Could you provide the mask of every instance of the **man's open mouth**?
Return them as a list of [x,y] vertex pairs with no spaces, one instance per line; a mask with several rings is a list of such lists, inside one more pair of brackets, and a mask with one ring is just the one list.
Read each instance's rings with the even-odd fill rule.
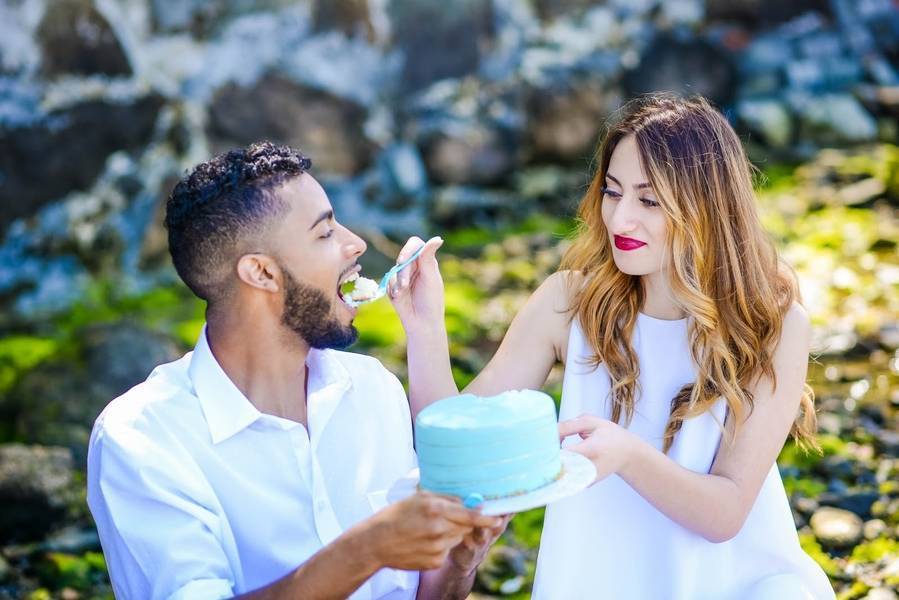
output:
[[340,299],[349,306],[354,308],[361,302],[367,301],[375,298],[378,290],[378,284],[373,280],[360,276],[358,269],[346,275],[339,283],[337,292]]

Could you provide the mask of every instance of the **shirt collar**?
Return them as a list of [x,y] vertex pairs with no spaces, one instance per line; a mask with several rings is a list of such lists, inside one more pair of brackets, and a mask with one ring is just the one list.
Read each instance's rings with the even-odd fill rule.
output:
[[188,372],[208,425],[213,444],[217,444],[247,427],[258,419],[262,415],[235,385],[221,367],[212,352],[208,343],[206,326],[204,326],[193,352]]
[[[217,444],[249,426],[263,415],[234,384],[218,363],[208,343],[207,330],[205,324],[193,352],[188,372],[208,425],[213,443]],[[352,382],[349,373],[331,350],[310,349],[306,362],[308,368],[307,397],[307,419],[310,437],[315,445],[344,394],[350,389]]]

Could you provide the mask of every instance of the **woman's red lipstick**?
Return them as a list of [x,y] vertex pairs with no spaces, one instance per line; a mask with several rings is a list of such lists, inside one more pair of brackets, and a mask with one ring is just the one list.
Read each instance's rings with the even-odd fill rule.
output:
[[635,239],[622,236],[614,235],[614,242],[617,249],[624,251],[631,251],[642,247],[646,245],[646,243]]

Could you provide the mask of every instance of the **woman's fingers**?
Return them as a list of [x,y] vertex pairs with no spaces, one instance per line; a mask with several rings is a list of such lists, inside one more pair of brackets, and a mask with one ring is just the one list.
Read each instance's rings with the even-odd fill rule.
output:
[[589,415],[582,415],[577,418],[559,422],[559,432],[560,440],[572,435],[579,435],[583,438],[588,437],[597,427],[599,422],[599,418]]
[[412,237],[406,245],[401,253],[400,262],[404,260],[424,244],[425,248],[415,262],[399,273],[398,284],[401,289],[408,289],[413,281],[421,271],[421,266],[430,260],[436,260],[435,256],[437,251],[443,243],[442,237],[432,237],[427,242],[423,242],[420,238]]

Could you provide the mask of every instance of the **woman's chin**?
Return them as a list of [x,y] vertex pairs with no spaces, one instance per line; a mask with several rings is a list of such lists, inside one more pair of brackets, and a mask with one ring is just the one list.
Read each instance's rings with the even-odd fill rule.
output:
[[616,267],[623,273],[632,276],[642,276],[649,275],[659,270],[657,269],[650,268],[644,265],[635,264],[631,261],[623,260],[615,260]]

